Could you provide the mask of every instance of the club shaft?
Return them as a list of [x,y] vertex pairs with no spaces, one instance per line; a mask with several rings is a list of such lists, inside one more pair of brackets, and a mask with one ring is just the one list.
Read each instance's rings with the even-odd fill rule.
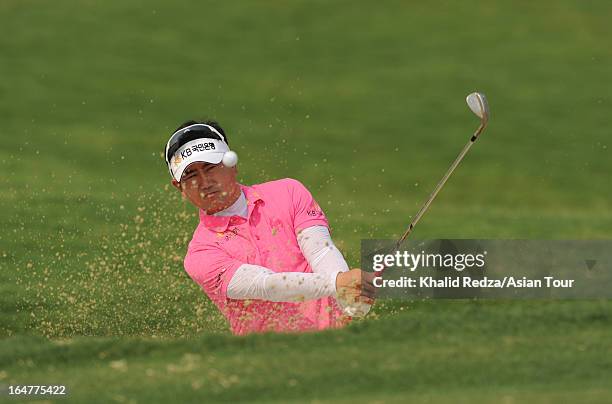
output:
[[474,134],[458,155],[436,187],[430,195],[428,199],[418,212],[402,236],[395,245],[397,250],[412,231],[420,219],[427,210],[448,179],[474,143],[484,128],[485,123],[482,123]]

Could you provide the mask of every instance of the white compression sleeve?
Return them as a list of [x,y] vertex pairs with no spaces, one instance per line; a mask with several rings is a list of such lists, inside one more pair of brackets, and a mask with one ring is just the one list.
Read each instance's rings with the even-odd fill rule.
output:
[[258,265],[246,264],[241,265],[231,279],[227,291],[227,297],[235,299],[257,299],[273,301],[295,301],[316,299],[329,296],[336,297],[336,277],[339,272],[349,271],[349,267],[338,249],[334,245],[328,230],[326,226],[313,226],[303,230],[298,236],[298,243],[303,254],[310,265],[314,273],[283,272],[277,273],[267,268]]
[[[338,273],[348,271],[349,268],[341,253],[332,242],[328,228],[324,226],[313,226],[303,230],[298,236],[298,243],[304,255],[315,273],[322,273],[329,274],[334,280]],[[363,302],[349,302],[340,296],[335,296],[336,300],[339,304],[346,315],[360,317],[364,316],[369,312],[371,305]]]
[[336,273],[331,276],[327,274],[292,272],[283,272],[277,273],[265,267],[249,264],[243,264],[237,270],[231,279],[227,289],[227,297],[234,299],[256,299],[280,302],[311,300],[329,296],[335,296]]
[[312,226],[301,231],[298,235],[298,243],[303,254],[309,263],[314,273],[320,273],[329,274],[348,271],[349,267],[346,262],[342,254],[333,243],[328,228],[324,226]]

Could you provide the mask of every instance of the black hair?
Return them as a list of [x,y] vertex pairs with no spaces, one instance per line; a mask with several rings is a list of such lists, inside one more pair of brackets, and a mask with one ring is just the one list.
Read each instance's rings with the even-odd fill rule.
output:
[[197,121],[191,120],[185,122],[178,127],[173,133],[177,132],[192,125],[202,124],[207,125],[213,128],[223,136],[221,136],[208,128],[204,130],[200,127],[200,130],[189,130],[179,136],[168,148],[166,152],[166,161],[169,162],[173,154],[184,144],[192,140],[204,137],[224,141],[229,147],[229,143],[225,133],[219,123],[213,120]]
[[200,121],[190,120],[183,123],[178,127],[175,129],[173,133],[177,132],[179,130],[192,125],[199,124],[204,124],[208,125],[212,127],[220,133],[224,137],[225,141],[225,142],[229,147],[229,142],[225,133],[223,129],[217,121],[211,120],[206,120]]

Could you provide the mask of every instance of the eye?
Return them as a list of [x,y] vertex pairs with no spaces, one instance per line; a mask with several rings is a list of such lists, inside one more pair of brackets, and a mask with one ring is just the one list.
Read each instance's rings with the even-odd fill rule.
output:
[[185,177],[186,179],[191,178],[196,174],[193,172],[187,172],[185,175]]

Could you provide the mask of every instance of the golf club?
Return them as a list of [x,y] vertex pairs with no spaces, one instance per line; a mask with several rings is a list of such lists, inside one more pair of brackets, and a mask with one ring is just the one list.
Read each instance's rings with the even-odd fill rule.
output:
[[400,246],[412,231],[422,216],[426,211],[448,179],[479,136],[484,130],[487,125],[489,118],[489,109],[485,95],[479,92],[475,92],[470,94],[466,97],[466,101],[471,111],[479,117],[481,122],[478,128],[447,171],[444,176],[430,195],[428,199],[418,212],[403,235],[396,243],[396,249],[399,249]]

